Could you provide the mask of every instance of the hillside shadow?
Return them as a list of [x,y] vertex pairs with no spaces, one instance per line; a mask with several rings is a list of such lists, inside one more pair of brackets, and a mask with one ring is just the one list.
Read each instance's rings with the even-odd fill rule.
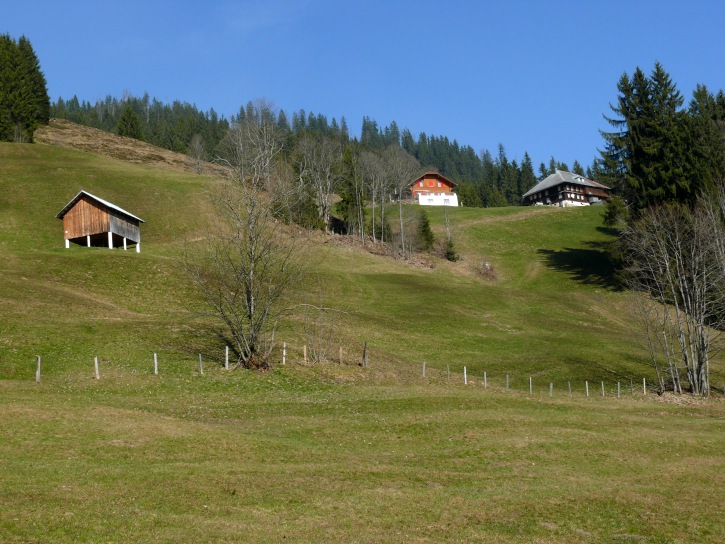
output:
[[574,281],[599,287],[614,291],[621,291],[622,287],[616,276],[616,265],[611,253],[612,242],[588,242],[586,248],[566,248],[559,250],[538,249],[538,254],[543,256],[544,264],[551,269],[567,273]]

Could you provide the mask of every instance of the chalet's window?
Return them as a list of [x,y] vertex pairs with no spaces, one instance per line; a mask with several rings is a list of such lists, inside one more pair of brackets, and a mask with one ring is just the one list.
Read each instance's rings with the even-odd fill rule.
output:
[[419,187],[423,187],[423,183],[421,180],[419,183]]
[[450,200],[448,199],[444,199],[444,205],[450,205]]
[[439,187],[441,187],[441,182],[438,182],[437,185]]

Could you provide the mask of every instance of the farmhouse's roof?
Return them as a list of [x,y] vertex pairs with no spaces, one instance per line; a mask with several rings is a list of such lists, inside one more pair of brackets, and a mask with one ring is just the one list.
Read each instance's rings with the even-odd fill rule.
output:
[[609,190],[610,188],[580,175],[560,170],[556,170],[555,173],[548,176],[523,195],[524,198],[534,193],[565,183],[573,184]]
[[446,184],[452,188],[454,188],[458,185],[456,183],[437,172],[432,171],[428,171],[409,183],[409,187],[422,180],[429,177],[434,177],[440,180],[445,182]]
[[82,189],[56,216],[57,218],[62,219],[66,214],[84,195],[89,197],[107,207],[139,221],[143,223],[144,221],[138,217],[119,207],[107,201],[93,195]]

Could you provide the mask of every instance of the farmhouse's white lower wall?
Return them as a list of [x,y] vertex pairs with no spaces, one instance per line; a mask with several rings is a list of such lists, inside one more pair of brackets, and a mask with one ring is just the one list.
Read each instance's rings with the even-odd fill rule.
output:
[[458,199],[456,194],[426,194],[418,193],[418,200],[420,205],[439,206],[458,206]]

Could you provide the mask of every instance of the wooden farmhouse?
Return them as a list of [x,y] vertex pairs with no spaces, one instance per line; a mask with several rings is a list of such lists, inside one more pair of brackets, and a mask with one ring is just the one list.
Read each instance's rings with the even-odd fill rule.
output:
[[413,198],[418,200],[419,205],[448,206],[458,206],[458,199],[457,194],[453,193],[456,183],[436,172],[429,171],[409,183],[409,187]]
[[599,204],[609,199],[610,188],[580,175],[560,170],[556,170],[554,174],[550,175],[536,185],[522,196],[522,204],[527,205],[548,205],[564,207]]
[[65,247],[70,248],[70,242],[89,247],[123,247],[126,251],[128,243],[136,245],[136,252],[140,252],[140,224],[144,221],[119,207],[82,190],[58,213],[56,217],[63,220]]

